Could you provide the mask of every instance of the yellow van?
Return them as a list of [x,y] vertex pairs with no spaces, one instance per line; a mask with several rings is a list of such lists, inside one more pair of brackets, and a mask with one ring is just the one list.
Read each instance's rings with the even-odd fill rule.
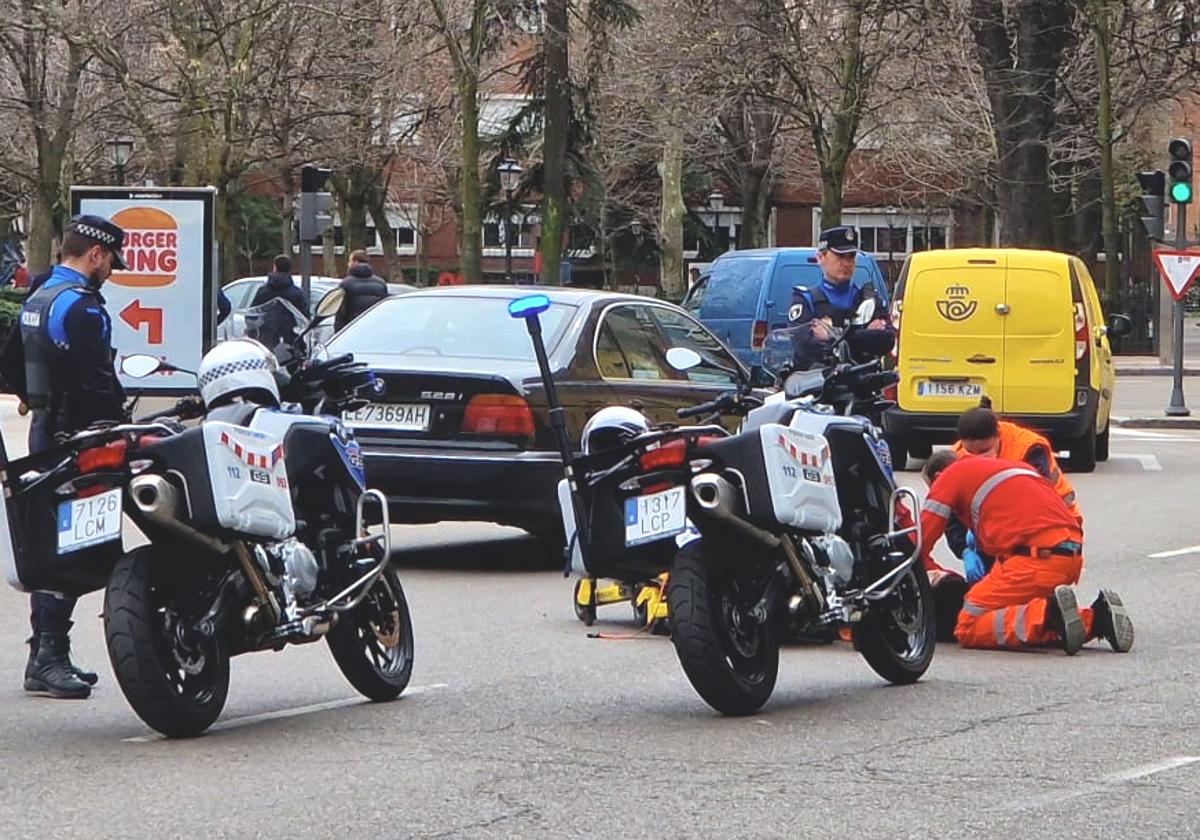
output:
[[1082,260],[1064,253],[1009,248],[934,250],[911,255],[897,283],[892,312],[898,334],[896,353],[899,376],[895,406],[884,413],[883,423],[895,465],[902,469],[909,455],[927,457],[933,444],[953,442],[957,417],[987,394],[998,414],[1044,433],[1058,450],[1070,450],[1069,468],[1088,473],[1109,456],[1109,423],[1115,375],[1107,333],[1126,334],[1131,322],[1119,315],[1106,325],[1092,278]]

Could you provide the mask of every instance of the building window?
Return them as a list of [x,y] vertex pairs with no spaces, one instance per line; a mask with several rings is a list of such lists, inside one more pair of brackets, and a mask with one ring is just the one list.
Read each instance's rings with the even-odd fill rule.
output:
[[[392,229],[398,255],[415,255],[417,239],[414,220],[417,218],[416,207],[407,205],[392,205],[387,208],[388,223]],[[371,244],[366,249],[369,255],[378,256],[384,253],[380,236],[374,225],[368,225],[366,229],[367,239]],[[335,223],[332,229],[336,254],[345,253],[345,234],[339,218],[335,213]],[[313,254],[323,254],[323,246],[318,243],[313,245]],[[299,248],[298,244],[293,246],[293,252],[298,254]]]
[[[493,138],[507,133],[522,112],[531,103],[531,97],[521,94],[491,94],[481,98],[479,105],[479,133],[482,138]],[[540,131],[540,120],[536,116],[527,114],[516,127],[518,131],[524,134],[532,134]]]
[[[730,250],[736,250],[740,235],[742,211],[737,207],[725,207],[718,213],[707,208],[701,207],[694,211],[695,216],[701,220],[708,238],[713,239],[715,253],[720,254]],[[698,234],[690,233],[685,224],[682,256],[686,259],[694,259],[699,255],[700,245]]]
[[[537,236],[540,220],[530,207],[529,211],[523,214],[515,211],[508,228],[514,236],[511,253],[515,256],[532,256],[537,246]],[[492,216],[483,221],[483,256],[505,256],[505,230],[501,219]]]
[[[882,207],[874,208],[849,208],[843,211],[841,224],[855,227],[859,232],[861,250],[885,261],[890,255],[894,261],[902,260],[907,254],[918,251],[951,247],[952,216],[949,210],[908,212],[901,209],[891,213]],[[822,227],[819,210],[814,213],[814,242]]]
[[943,249],[947,247],[947,232],[944,226],[914,226],[912,230],[913,246],[913,252],[935,249]]

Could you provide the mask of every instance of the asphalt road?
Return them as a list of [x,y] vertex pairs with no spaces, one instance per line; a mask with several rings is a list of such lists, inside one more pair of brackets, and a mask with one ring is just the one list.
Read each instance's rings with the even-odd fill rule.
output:
[[[913,687],[888,687],[846,644],[786,649],[775,695],[759,715],[746,719],[717,718],[694,694],[665,638],[592,639],[571,613],[571,582],[543,568],[544,558],[521,532],[471,525],[396,529],[402,576],[414,613],[417,657],[411,690],[395,704],[360,703],[321,644],[235,659],[228,707],[216,730],[193,741],[167,742],[152,736],[122,700],[103,651],[98,594],[81,600],[74,639],[77,659],[100,670],[101,684],[90,702],[62,702],[24,696],[20,686],[27,623],[23,596],[0,593],[0,834],[6,837],[576,837],[1183,837],[1200,830],[1200,711],[1197,707],[1200,532],[1196,525],[1200,432],[1116,430],[1111,462],[1075,480],[1087,521],[1087,565],[1079,594],[1086,603],[1102,583],[1123,593],[1138,627],[1135,651],[1121,657],[1093,644],[1072,660],[1052,651],[1026,653],[978,652],[940,645],[928,677]],[[633,631],[628,606],[602,608],[600,627],[618,634]]]

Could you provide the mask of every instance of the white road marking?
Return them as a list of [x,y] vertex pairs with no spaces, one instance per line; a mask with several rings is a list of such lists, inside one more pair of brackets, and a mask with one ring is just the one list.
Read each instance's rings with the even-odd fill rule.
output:
[[[350,706],[369,703],[370,701],[362,697],[352,697],[288,709],[278,710],[219,721],[209,728],[208,732],[228,730],[269,720],[282,719]],[[443,682],[424,686],[412,686],[403,691],[402,698],[447,687]],[[128,743],[146,743],[164,740],[165,736],[157,733],[121,739]]]
[[1152,559],[1162,559],[1196,553],[1200,553],[1200,545],[1195,545],[1178,549],[1154,553],[1147,556]]
[[[1200,442],[1200,437],[1193,436],[1184,436],[1177,433],[1172,435],[1169,430],[1157,431],[1130,429],[1113,429],[1112,433],[1115,438],[1129,438],[1129,442],[1141,441],[1152,442]],[[1175,430],[1179,432],[1184,430]]]
[[1134,460],[1140,463],[1144,471],[1161,471],[1162,467],[1157,457],[1151,454],[1129,453],[1112,453],[1109,458],[1113,461],[1124,460]]
[[1107,788],[1131,782],[1200,762],[1200,756],[1177,756],[1130,768],[1100,777],[1093,782],[1080,787],[1052,792],[1011,802],[1005,808],[1010,811],[1027,811],[1061,803],[1092,794],[1102,792]]

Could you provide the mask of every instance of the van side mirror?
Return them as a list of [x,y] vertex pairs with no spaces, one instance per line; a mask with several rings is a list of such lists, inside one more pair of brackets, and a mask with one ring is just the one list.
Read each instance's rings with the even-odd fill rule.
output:
[[1132,320],[1128,315],[1115,313],[1108,316],[1107,334],[1111,337],[1122,338],[1132,334],[1133,330],[1133,324]]

